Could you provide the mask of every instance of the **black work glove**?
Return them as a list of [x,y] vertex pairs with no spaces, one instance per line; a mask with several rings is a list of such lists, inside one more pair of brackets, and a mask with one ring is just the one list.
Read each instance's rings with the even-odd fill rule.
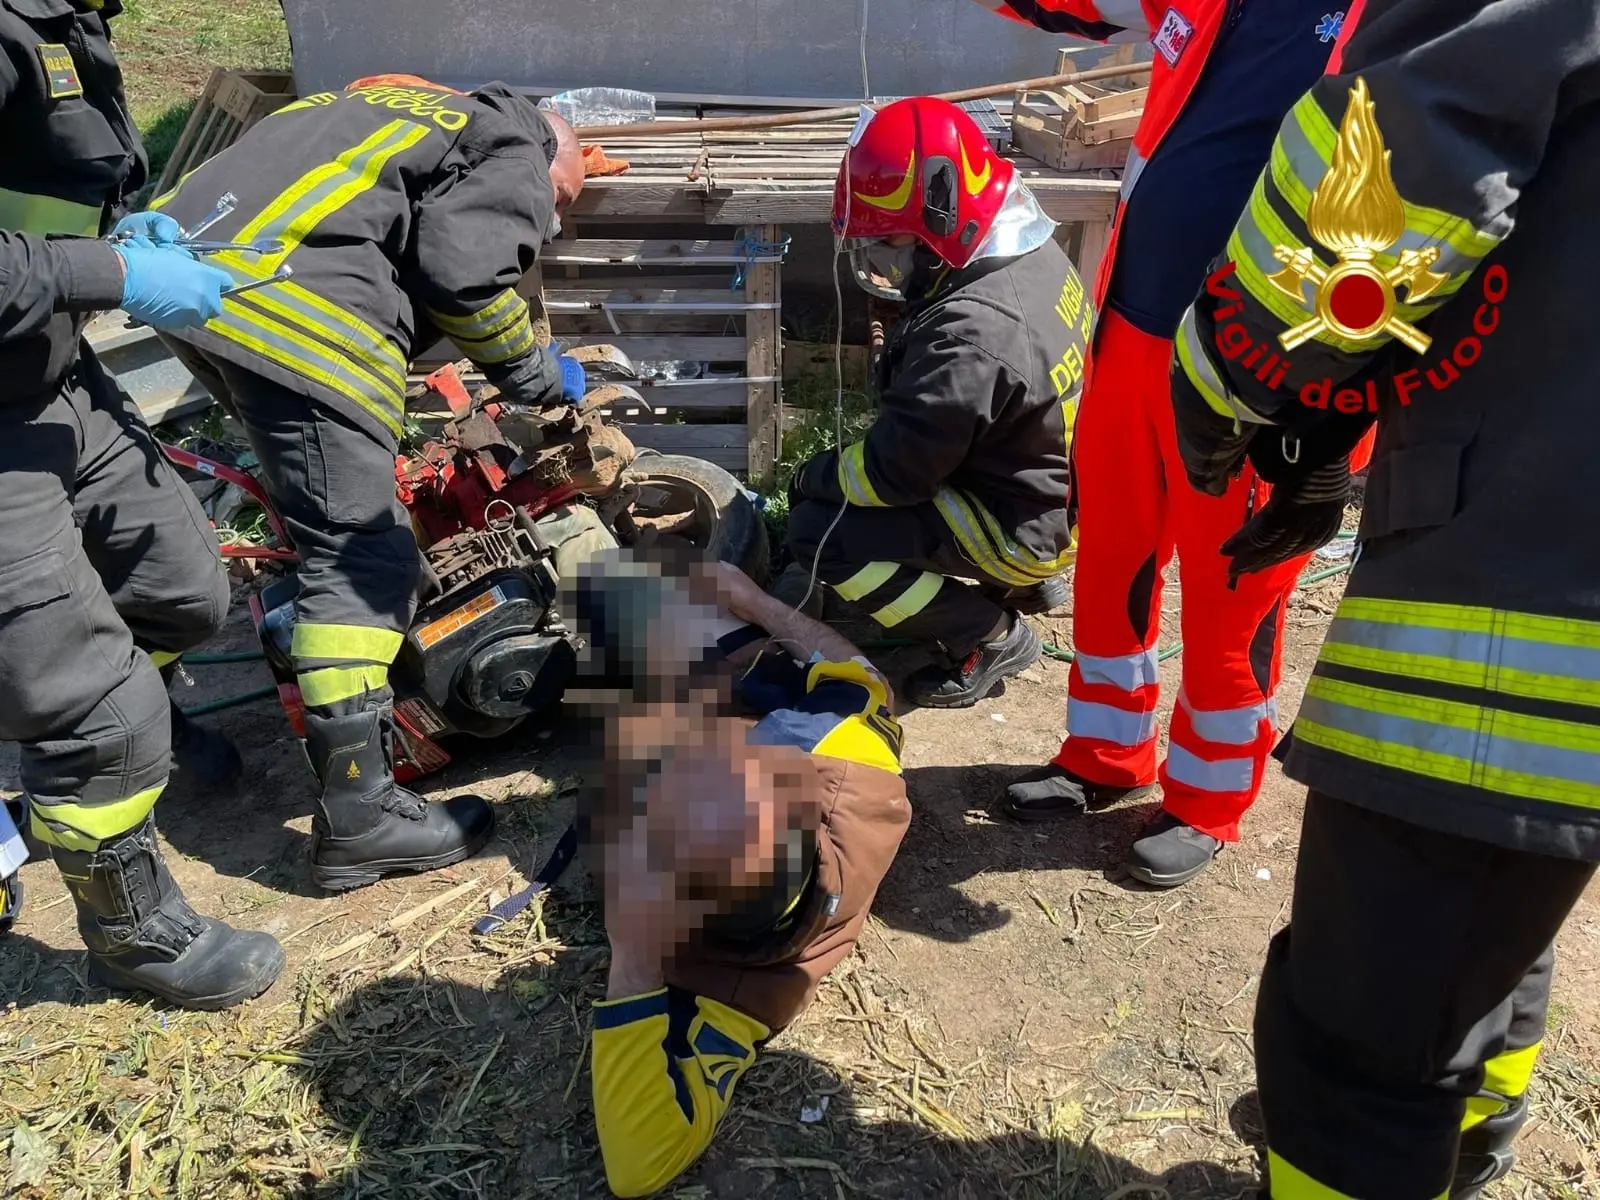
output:
[[1210,406],[1188,374],[1180,357],[1174,353],[1171,369],[1171,399],[1175,417],[1178,448],[1190,485],[1204,494],[1220,496],[1226,492],[1230,482],[1242,469],[1253,434],[1264,427],[1222,415]]
[[802,500],[813,500],[835,504],[841,503],[844,497],[838,481],[838,451],[828,450],[815,455],[798,469],[790,485],[789,498],[791,510]]
[[1299,479],[1275,486],[1265,506],[1222,545],[1221,552],[1230,558],[1230,574],[1235,577],[1276,566],[1310,552],[1327,543],[1341,528],[1344,512],[1351,493],[1349,461],[1348,456],[1310,471]]

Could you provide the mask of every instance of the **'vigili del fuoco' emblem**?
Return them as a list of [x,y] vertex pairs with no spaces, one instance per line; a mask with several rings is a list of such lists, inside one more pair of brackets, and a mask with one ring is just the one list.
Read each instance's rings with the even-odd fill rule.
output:
[[1429,270],[1440,256],[1438,247],[1402,250],[1395,265],[1386,271],[1375,263],[1376,254],[1388,250],[1406,231],[1405,207],[1389,172],[1390,153],[1385,149],[1364,78],[1358,78],[1351,90],[1328,171],[1311,195],[1306,216],[1307,228],[1316,241],[1336,254],[1338,260],[1330,268],[1319,261],[1309,247],[1274,247],[1274,258],[1285,267],[1268,278],[1272,284],[1304,306],[1304,283],[1315,286],[1311,307],[1314,317],[1278,335],[1281,346],[1289,352],[1327,330],[1349,341],[1369,341],[1383,334],[1391,335],[1420,355],[1428,349],[1432,339],[1396,315],[1397,287],[1407,287],[1406,303],[1422,301],[1446,282],[1447,276]]

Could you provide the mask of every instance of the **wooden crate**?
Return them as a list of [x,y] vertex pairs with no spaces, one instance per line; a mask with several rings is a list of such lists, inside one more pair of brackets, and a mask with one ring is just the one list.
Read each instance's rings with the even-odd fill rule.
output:
[[[603,413],[640,447],[703,457],[758,484],[771,481],[779,445],[781,381],[781,249],[776,225],[749,229],[744,238],[651,238],[566,236],[543,249],[539,267],[522,281],[518,291],[532,299],[540,296],[553,340],[566,347],[607,343],[616,345],[638,364],[686,362],[707,364],[702,378],[648,379],[637,386],[647,405]],[[447,342],[420,356],[414,369],[421,372],[459,355]]]
[[[1018,92],[1013,98],[1012,125],[1013,144],[1019,151],[1057,170],[1121,169],[1125,164],[1135,129],[1142,118],[1148,86],[1134,86],[1131,80],[1108,79],[1050,90]],[[1081,48],[1058,51],[1056,73],[1063,74],[1073,69],[1073,57]],[[1122,45],[1103,65],[1132,63],[1133,45]]]
[[156,191],[160,195],[172,189],[182,176],[231,145],[255,123],[296,99],[293,77],[289,72],[228,70],[220,68],[214,70],[159,179]]

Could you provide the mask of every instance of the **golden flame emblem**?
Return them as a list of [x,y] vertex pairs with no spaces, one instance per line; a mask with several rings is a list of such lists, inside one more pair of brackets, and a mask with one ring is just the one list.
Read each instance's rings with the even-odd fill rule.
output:
[[1304,306],[1304,282],[1315,286],[1311,307],[1314,317],[1278,335],[1286,352],[1327,331],[1354,342],[1368,341],[1388,333],[1421,355],[1431,344],[1431,338],[1395,314],[1398,287],[1407,287],[1407,304],[1425,299],[1446,282],[1448,276],[1431,271],[1440,254],[1438,247],[1402,250],[1394,267],[1385,271],[1375,264],[1376,255],[1394,245],[1406,231],[1405,207],[1390,174],[1390,152],[1385,148],[1364,78],[1356,78],[1340,127],[1329,169],[1311,196],[1305,220],[1313,239],[1337,255],[1335,266],[1325,267],[1308,248],[1274,247],[1274,257],[1285,268],[1267,278],[1275,286]]

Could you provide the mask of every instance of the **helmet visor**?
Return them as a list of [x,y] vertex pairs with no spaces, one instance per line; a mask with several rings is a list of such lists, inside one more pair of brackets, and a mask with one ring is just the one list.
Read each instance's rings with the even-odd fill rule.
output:
[[844,244],[856,282],[866,293],[890,300],[902,301],[906,298],[904,290],[914,268],[917,245],[914,241],[900,247],[876,238],[846,238]]

